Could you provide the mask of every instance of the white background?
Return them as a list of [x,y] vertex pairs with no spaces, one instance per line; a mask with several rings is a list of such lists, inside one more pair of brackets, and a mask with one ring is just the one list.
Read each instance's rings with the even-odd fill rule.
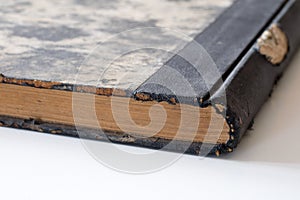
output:
[[[114,171],[98,163],[84,148],[78,139],[4,128],[0,128],[0,199],[36,200],[79,199],[152,199],[244,199],[300,199],[300,119],[299,115],[300,111],[300,51],[293,63],[288,69],[277,87],[271,98],[265,105],[255,120],[254,130],[248,132],[237,149],[233,153],[220,158],[211,158],[201,159],[195,156],[184,155],[181,159],[171,166],[155,173],[142,175],[131,175]],[[140,148],[127,147],[136,151],[140,151]]]

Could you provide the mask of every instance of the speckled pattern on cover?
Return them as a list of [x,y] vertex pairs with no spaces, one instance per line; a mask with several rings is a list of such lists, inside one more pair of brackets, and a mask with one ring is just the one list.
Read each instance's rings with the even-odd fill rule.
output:
[[[123,89],[135,89],[161,67],[172,55],[165,50],[175,52],[214,21],[222,12],[232,4],[234,0],[153,0],[149,1],[139,0],[66,0],[62,1],[52,0],[38,0],[10,1],[0,0],[0,73],[8,77],[60,82],[65,83],[74,83],[76,75],[81,64],[80,78],[75,81],[79,84],[94,85],[102,87],[117,87]],[[122,55],[129,46],[139,49]],[[106,66],[101,65],[106,61],[111,64],[108,71]],[[147,48],[152,46],[163,50],[158,50]],[[101,50],[95,49],[98,44]],[[163,27],[155,29],[148,27]],[[114,58],[120,53],[120,57]]]

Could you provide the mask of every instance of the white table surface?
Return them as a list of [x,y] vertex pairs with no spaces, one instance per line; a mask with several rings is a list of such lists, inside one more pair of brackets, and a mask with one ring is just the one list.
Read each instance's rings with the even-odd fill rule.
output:
[[[185,155],[174,164],[164,169],[154,173],[139,175],[120,173],[104,166],[98,162],[87,152],[78,139],[5,128],[0,128],[0,199],[6,200],[13,199],[23,200],[86,199],[155,199],[265,199],[300,199],[300,146],[300,109],[299,105],[300,99],[300,51],[276,88],[271,99],[267,102],[255,120],[254,130],[248,132],[237,149],[233,153],[221,158],[207,158],[203,159],[193,156]],[[128,147],[139,152],[140,148]]]

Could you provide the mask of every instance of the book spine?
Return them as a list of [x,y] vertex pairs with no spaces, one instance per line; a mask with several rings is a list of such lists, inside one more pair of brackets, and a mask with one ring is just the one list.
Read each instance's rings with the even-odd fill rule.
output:
[[[258,42],[252,47],[232,72],[224,83],[222,87],[224,87],[226,92],[227,110],[227,122],[232,126],[230,140],[226,145],[221,145],[218,149],[217,154],[231,152],[233,148],[235,148],[248,128],[252,126],[255,116],[266,101],[272,94],[273,88],[282,75],[283,72],[290,62],[293,56],[296,52],[300,43],[300,1],[292,1],[287,4],[280,14],[276,16],[270,26],[271,27],[275,25],[279,27],[285,34],[288,40],[289,49],[283,61],[277,64],[272,63],[268,56],[260,54]],[[218,93],[217,93],[210,98],[218,98]]]

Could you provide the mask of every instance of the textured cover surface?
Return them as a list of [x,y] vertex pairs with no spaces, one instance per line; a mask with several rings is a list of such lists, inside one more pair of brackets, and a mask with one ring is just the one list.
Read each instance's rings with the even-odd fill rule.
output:
[[[116,87],[116,84],[123,89],[135,89],[161,67],[170,57],[168,52],[154,50],[142,50],[146,47],[151,46],[169,51],[175,51],[191,40],[211,23],[228,7],[232,4],[233,0],[209,0],[199,1],[195,0],[189,1],[156,0],[150,1],[128,0],[124,1],[114,0],[107,1],[81,0],[51,1],[42,0],[18,1],[8,1],[0,0],[0,73],[9,77],[24,79],[34,79],[48,81],[54,81],[66,83],[73,83],[79,67],[88,55],[92,53],[89,62],[85,63],[81,78],[76,80],[78,84],[98,85],[102,87]],[[107,59],[110,65],[110,71],[98,82],[98,76],[92,76],[96,70],[99,75],[109,66],[103,66]],[[130,47],[136,47],[140,50],[122,55]],[[103,50],[93,50],[100,42]],[[123,74],[129,72],[126,78],[122,78]],[[116,60],[116,56],[123,56]],[[127,31],[134,29],[133,33]]]

